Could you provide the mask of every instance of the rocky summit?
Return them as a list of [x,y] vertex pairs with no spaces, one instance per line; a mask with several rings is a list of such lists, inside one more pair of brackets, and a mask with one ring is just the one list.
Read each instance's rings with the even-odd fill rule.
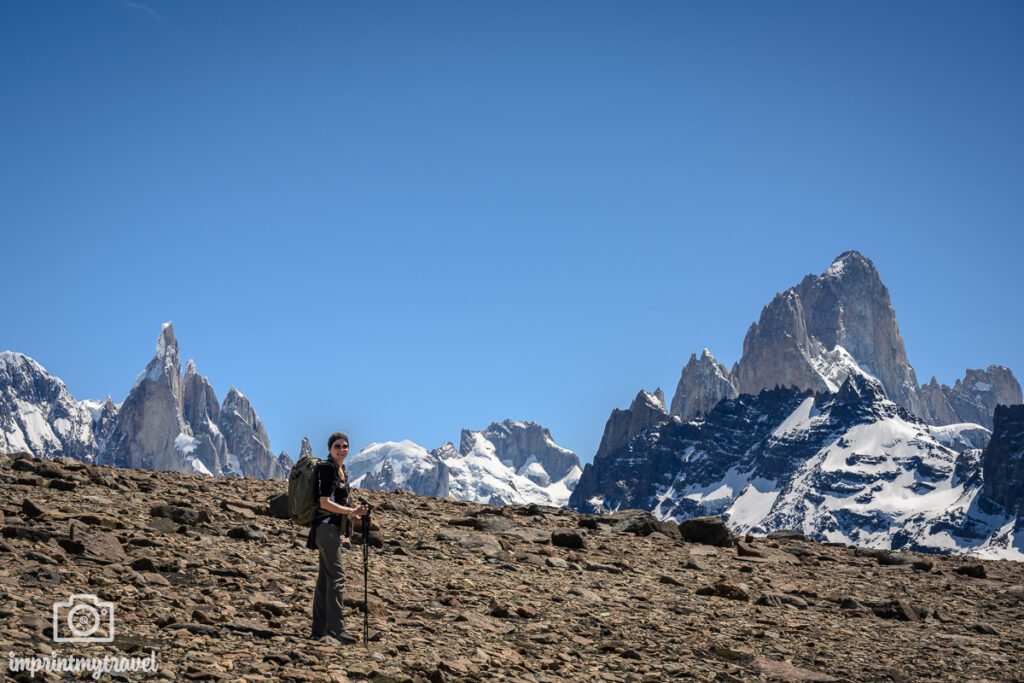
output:
[[933,425],[973,423],[992,430],[995,406],[1017,404],[1024,401],[1019,383],[1009,368],[993,364],[984,369],[968,369],[952,388],[935,380],[918,387],[915,369],[910,365],[888,290],[871,260],[856,250],[841,253],[821,275],[807,275],[799,284],[777,294],[763,309],[758,320],[750,326],[743,342],[743,355],[730,371],[718,363],[706,348],[699,359],[694,353],[684,367],[672,403],[671,414],[689,420],[707,414],[719,402],[742,393],[755,395],[763,389],[794,386],[801,390],[836,392],[850,374],[866,376],[881,383],[887,396],[915,416]]
[[232,387],[221,406],[207,378],[198,373],[195,361],[189,360],[182,376],[178,344],[171,322],[163,323],[156,345],[156,352],[123,401],[118,405],[109,397],[104,401],[75,401],[62,381],[50,375],[39,363],[21,353],[0,352],[0,452],[26,451],[40,457],[68,456],[85,462],[146,469],[196,472],[211,475],[287,478],[293,462],[285,453],[274,456],[265,429],[248,399]]
[[[862,549],[810,541],[796,531],[735,538],[717,517],[696,518],[677,525],[632,509],[601,517],[534,505],[502,508],[395,492],[357,491],[375,506],[368,572],[368,642],[362,642],[362,554],[359,545],[346,553],[346,625],[361,641],[351,646],[307,639],[318,556],[302,546],[306,531],[269,514],[285,488],[284,482],[111,468],[66,458],[45,460],[0,455],[2,628],[7,676],[14,680],[65,680],[65,674],[9,670],[23,657],[143,657],[155,652],[156,673],[122,675],[121,680],[200,681],[520,681],[802,681],[1015,680],[1024,668],[1024,564]],[[113,642],[55,643],[53,605],[75,594],[90,594],[113,605]]]

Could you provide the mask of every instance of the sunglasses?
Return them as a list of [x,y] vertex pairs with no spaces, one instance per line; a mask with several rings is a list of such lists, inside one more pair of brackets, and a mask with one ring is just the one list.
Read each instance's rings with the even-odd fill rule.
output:
[[349,444],[335,444],[331,447],[334,448],[349,448]]

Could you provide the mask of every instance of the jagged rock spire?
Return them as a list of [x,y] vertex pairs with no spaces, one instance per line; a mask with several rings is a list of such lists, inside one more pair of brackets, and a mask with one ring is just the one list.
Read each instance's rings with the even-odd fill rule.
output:
[[738,394],[733,377],[726,367],[718,362],[708,349],[704,348],[699,359],[696,354],[691,354],[689,361],[683,369],[672,402],[670,412],[686,421],[707,413],[720,401],[727,398],[733,398]]
[[269,438],[262,423],[256,414],[248,398],[232,386],[229,390],[221,406],[221,414],[220,429],[225,437],[229,462],[245,476],[253,476],[265,479],[284,477],[281,464],[271,450]]
[[102,464],[155,470],[202,471],[194,452],[195,441],[183,415],[182,382],[177,343],[171,321],[163,324],[157,341],[155,354],[130,391],[119,411],[103,450],[96,460]]

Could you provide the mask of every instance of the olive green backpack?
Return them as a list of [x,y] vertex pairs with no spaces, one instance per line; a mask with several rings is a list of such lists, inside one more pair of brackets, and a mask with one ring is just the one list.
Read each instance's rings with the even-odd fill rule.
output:
[[307,455],[301,458],[293,467],[289,476],[288,495],[288,513],[294,523],[304,526],[309,526],[313,521],[317,505],[317,491],[316,468],[323,461]]

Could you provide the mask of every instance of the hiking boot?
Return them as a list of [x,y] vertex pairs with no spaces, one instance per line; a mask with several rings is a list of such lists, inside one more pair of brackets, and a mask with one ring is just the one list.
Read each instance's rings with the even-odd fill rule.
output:
[[351,644],[358,642],[356,637],[345,631],[343,631],[336,633],[328,633],[327,635],[336,639],[341,643],[346,645]]

